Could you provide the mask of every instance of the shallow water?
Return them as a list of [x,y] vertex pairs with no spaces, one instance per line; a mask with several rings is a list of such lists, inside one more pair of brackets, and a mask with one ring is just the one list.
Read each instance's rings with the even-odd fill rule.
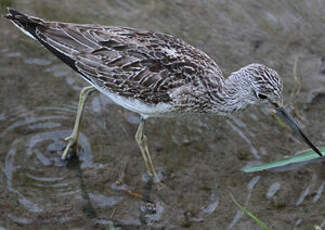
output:
[[[311,229],[315,225],[325,226],[324,163],[320,161],[265,172],[246,174],[240,170],[246,166],[282,158],[307,148],[288,128],[282,127],[270,115],[270,110],[262,107],[253,107],[240,114],[228,118],[208,116],[148,120],[145,130],[156,167],[164,176],[165,187],[159,190],[147,181],[144,164],[134,138],[139,119],[137,115],[115,105],[106,97],[98,93],[91,96],[83,119],[78,154],[79,158],[67,163],[59,159],[65,145],[64,138],[71,134],[80,90],[87,85],[81,78],[38,44],[24,35],[4,19],[0,19],[0,44],[0,229],[107,229],[113,224],[118,229],[259,229],[256,223],[247,217],[232,203],[230,194],[273,229]],[[220,1],[168,0],[162,1],[144,0],[112,1],[98,0],[91,1],[77,0],[62,2],[25,0],[12,2],[12,7],[27,13],[54,20],[84,23],[96,23],[144,28],[174,34],[206,52],[216,60],[226,75],[244,65],[255,62],[267,64],[279,72],[284,82],[285,103],[316,145],[325,146],[325,29],[325,2],[320,0],[288,1]],[[299,82],[293,79],[295,63]],[[300,82],[302,90],[295,92]]]

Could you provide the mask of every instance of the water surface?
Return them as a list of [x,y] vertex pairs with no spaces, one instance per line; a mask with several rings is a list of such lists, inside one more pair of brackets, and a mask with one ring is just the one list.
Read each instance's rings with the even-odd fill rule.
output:
[[[65,145],[64,138],[71,134],[80,90],[87,85],[81,78],[38,44],[24,35],[4,19],[0,19],[0,46],[0,229],[108,229],[112,223],[116,229],[258,229],[257,225],[240,211],[231,201],[230,193],[243,205],[274,229],[311,229],[315,225],[325,226],[324,163],[320,161],[279,170],[247,174],[240,170],[245,166],[283,158],[307,147],[287,128],[281,126],[272,118],[268,109],[261,107],[252,107],[242,113],[227,118],[210,116],[186,117],[171,119],[150,119],[146,124],[145,130],[156,167],[164,176],[165,187],[161,190],[147,182],[144,163],[134,138],[139,120],[138,116],[115,105],[106,97],[97,93],[90,97],[82,124],[78,158],[70,162],[61,162],[60,157]],[[159,1],[147,0],[109,1],[101,0],[47,1],[25,0],[21,1],[9,1],[14,8],[37,16],[60,21],[83,23],[95,23],[142,28],[173,34],[206,52],[217,61],[226,75],[250,63],[263,63],[277,70],[284,80],[285,105],[317,146],[325,146],[325,29],[325,2],[320,0],[288,1],[217,1],[171,0]]]

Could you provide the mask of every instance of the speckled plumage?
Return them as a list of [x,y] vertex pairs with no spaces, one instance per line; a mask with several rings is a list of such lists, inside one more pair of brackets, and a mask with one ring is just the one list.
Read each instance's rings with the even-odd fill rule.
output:
[[[217,64],[206,54],[183,41],[167,34],[152,32],[130,28],[95,25],[84,25],[46,21],[35,17],[24,15],[12,10],[8,16],[15,24],[40,42],[67,64],[82,75],[93,86],[110,97],[117,96],[116,102],[129,109],[147,116],[162,116],[166,114],[189,113],[216,113],[222,115],[240,110],[251,104],[263,102],[257,95],[262,94],[276,101],[280,100],[282,88],[281,80],[275,71],[261,64],[252,64],[232,73],[226,80]],[[139,108],[134,110],[132,106],[124,106],[123,99],[128,100],[128,104],[136,103],[156,109],[143,110]]]
[[267,66],[260,64],[251,64],[231,74],[228,78],[224,78],[222,72],[216,63],[206,54],[183,41],[170,35],[129,28],[97,25],[81,25],[69,23],[52,22],[22,14],[10,8],[7,16],[16,26],[29,36],[37,40],[49,50],[78,73],[93,86],[86,87],[81,91],[76,119],[72,134],[65,139],[68,143],[61,157],[65,161],[71,146],[77,146],[81,116],[88,96],[93,90],[97,89],[125,108],[141,114],[141,119],[135,137],[138,144],[148,172],[156,182],[160,181],[154,167],[143,130],[145,119],[149,117],[166,116],[193,113],[214,113],[220,115],[226,115],[245,108],[250,104],[268,103],[273,105],[284,119],[303,139],[316,153],[322,156],[321,152],[308,139],[295,123],[282,106],[282,83],[277,73]]

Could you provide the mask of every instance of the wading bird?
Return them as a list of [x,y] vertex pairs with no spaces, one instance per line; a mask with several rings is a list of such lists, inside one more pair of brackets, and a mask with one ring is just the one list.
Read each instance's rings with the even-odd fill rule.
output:
[[251,104],[265,104],[273,106],[294,131],[298,132],[305,142],[317,153],[322,156],[321,152],[310,142],[282,106],[282,82],[276,71],[262,64],[251,64],[242,68],[225,78],[220,68],[208,55],[185,42],[170,35],[161,33],[123,27],[118,27],[88,24],[77,24],[49,21],[24,14],[12,9],[8,9],[7,18],[27,35],[41,43],[46,48],[83,77],[91,85],[81,90],[77,115],[72,135],[66,138],[68,142],[61,159],[66,159],[68,153],[72,147],[77,145],[79,133],[79,127],[85,103],[89,94],[97,89],[116,103],[127,109],[140,114],[141,118],[135,137],[143,157],[148,172],[156,183],[159,180],[150,156],[147,140],[143,130],[145,119],[152,117],[167,117],[185,114],[213,114],[226,116],[234,112],[242,110]]

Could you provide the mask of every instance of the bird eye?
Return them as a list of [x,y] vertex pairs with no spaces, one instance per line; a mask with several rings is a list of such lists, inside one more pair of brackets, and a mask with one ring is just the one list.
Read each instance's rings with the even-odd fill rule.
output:
[[258,94],[258,96],[257,94],[258,98],[263,100],[267,99],[267,96],[263,94]]

